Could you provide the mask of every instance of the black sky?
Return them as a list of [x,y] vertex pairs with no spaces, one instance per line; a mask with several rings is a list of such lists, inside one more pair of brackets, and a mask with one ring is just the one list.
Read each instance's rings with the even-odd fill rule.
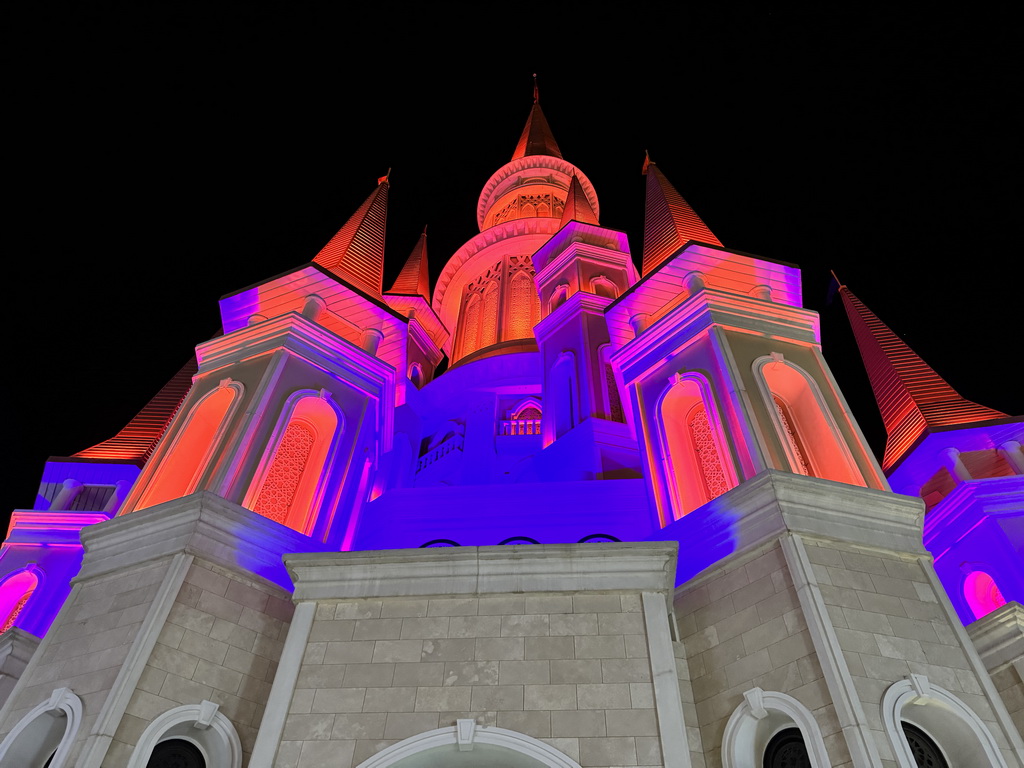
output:
[[5,398],[8,456],[0,513],[31,505],[45,458],[73,453],[114,434],[218,327],[218,297],[310,260],[391,168],[386,284],[391,281],[426,224],[433,275],[475,230],[475,201],[487,177],[509,159],[532,102],[532,73],[538,72],[541,102],[564,157],[589,175],[601,201],[601,224],[627,232],[637,264],[641,256],[645,149],[726,246],[801,266],[806,306],[822,313],[823,351],[870,441],[880,451],[885,436],[840,304],[827,302],[831,269],[964,396],[1014,415],[1024,412],[1019,370],[1022,262],[1016,240],[1020,206],[1020,45],[1001,19],[772,7],[729,12],[593,5],[552,11],[505,6],[503,17],[475,18],[434,6],[383,6],[359,22],[348,5],[180,4],[40,5],[10,23],[3,59],[6,114],[5,327],[9,336]]

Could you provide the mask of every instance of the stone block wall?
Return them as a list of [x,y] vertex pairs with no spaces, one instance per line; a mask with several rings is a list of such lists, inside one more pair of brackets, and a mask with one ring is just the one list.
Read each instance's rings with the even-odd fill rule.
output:
[[16,689],[7,707],[0,728],[0,740],[32,709],[48,699],[54,689],[68,687],[82,700],[83,718],[69,763],[74,763],[125,661],[155,597],[168,572],[169,561],[165,559],[90,580],[74,588],[64,608],[45,639],[26,673],[25,684]]
[[836,767],[849,764],[849,758],[835,712],[782,549],[776,540],[751,552],[722,563],[680,589],[675,600],[676,618],[691,680],[695,716],[708,768],[721,768],[721,750],[726,723],[743,700],[743,692],[755,687],[791,695],[813,713]]
[[233,723],[241,741],[245,764],[249,760],[293,609],[289,594],[278,587],[244,577],[237,573],[197,559],[190,567],[118,727],[108,753],[109,765],[125,765],[142,732],[156,717],[180,705],[211,701],[219,706],[219,711]]
[[319,603],[285,724],[283,739],[275,764],[281,768],[309,768],[326,764],[346,768],[405,738],[468,718],[538,738],[586,766],[660,766],[662,762],[645,625],[639,593],[613,594],[510,594],[473,597],[323,601]]

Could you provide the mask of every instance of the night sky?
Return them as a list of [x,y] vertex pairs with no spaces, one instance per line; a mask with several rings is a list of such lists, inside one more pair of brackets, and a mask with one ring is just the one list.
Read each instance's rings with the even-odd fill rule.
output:
[[841,304],[829,299],[830,269],[964,396],[1013,415],[1024,412],[1019,369],[1022,261],[1018,245],[1021,120],[1019,43],[999,18],[796,11],[789,6],[729,13],[620,7],[578,4],[562,10],[506,5],[502,18],[472,18],[425,4],[410,12],[392,3],[359,23],[333,5],[280,4],[281,12],[233,4],[40,4],[9,24],[3,59],[6,211],[4,230],[7,458],[0,513],[31,506],[46,457],[68,455],[109,437],[128,421],[218,327],[217,298],[310,260],[391,168],[386,288],[427,224],[432,274],[475,232],[476,199],[488,176],[509,160],[530,109],[535,71],[542,105],[564,157],[590,176],[601,202],[601,225],[627,232],[637,265],[641,258],[645,150],[727,247],[802,267],[805,305],[821,313],[823,351],[868,438],[879,453],[885,437]]

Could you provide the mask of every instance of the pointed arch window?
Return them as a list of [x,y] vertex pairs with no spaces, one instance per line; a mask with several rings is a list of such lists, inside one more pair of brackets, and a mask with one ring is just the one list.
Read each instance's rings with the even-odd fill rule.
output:
[[964,596],[975,618],[979,619],[1006,604],[1006,600],[993,577],[984,570],[975,570],[967,574],[963,586]]
[[341,421],[326,392],[313,394],[308,392],[293,398],[287,419],[278,432],[270,458],[266,463],[258,490],[253,496],[250,507],[254,512],[310,536],[329,476],[329,466],[340,431]]
[[477,292],[472,292],[468,298],[466,303],[462,320],[462,334],[460,352],[460,357],[467,355],[476,350],[483,304],[482,296]]
[[663,515],[666,524],[685,515],[724,493],[736,485],[735,470],[727,459],[728,451],[707,380],[695,372],[678,376],[661,401],[659,423],[663,431],[661,438],[664,468],[662,490],[664,494],[664,506],[670,507],[671,513]]
[[134,509],[141,509],[184,496],[195,491],[202,475],[214,453],[214,448],[222,439],[231,415],[237,406],[242,388],[240,383],[226,379],[215,389],[206,394],[181,421],[181,425],[166,453],[154,462],[156,468]]
[[862,486],[866,483],[816,383],[805,371],[776,355],[755,360],[754,368],[788,463],[788,470],[797,473]]
[[480,335],[476,348],[477,350],[497,342],[499,301],[499,293],[497,283],[491,282],[484,291]]
[[38,568],[33,565],[14,572],[0,583],[0,618],[3,622],[0,626],[0,634],[12,628],[24,608],[31,598],[39,583]]
[[611,360],[611,344],[603,344],[599,349],[599,363],[601,367],[603,406],[603,411],[606,419],[619,422],[625,421],[621,399]]
[[541,422],[542,412],[540,404],[537,400],[530,398],[520,403],[508,413],[508,418],[501,423],[501,435],[539,435],[541,431]]
[[594,294],[603,297],[613,299],[617,298],[618,294],[617,287],[613,281],[604,275],[598,275],[591,279],[591,289]]
[[553,409],[554,425],[554,440],[562,436],[574,428],[579,420],[577,412],[578,405],[577,382],[577,375],[575,357],[571,352],[567,351],[561,354],[555,363],[550,374],[550,386],[549,390],[552,394],[552,399],[548,406]]

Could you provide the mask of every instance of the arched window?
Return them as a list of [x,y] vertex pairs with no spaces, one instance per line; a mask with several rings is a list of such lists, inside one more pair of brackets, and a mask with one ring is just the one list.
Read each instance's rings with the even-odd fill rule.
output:
[[518,768],[581,768],[573,759],[542,741],[518,732],[494,726],[480,727],[472,719],[457,719],[455,725],[418,734],[387,747],[359,764],[356,768],[413,768],[430,765],[483,766],[491,765],[514,766]]
[[552,312],[563,304],[564,304],[568,297],[569,285],[562,283],[555,286],[548,301],[548,313]]
[[483,305],[481,322],[480,337],[476,349],[481,349],[497,342],[498,338],[498,325],[499,297],[498,285],[492,281],[486,288],[483,295]]
[[552,396],[548,407],[553,409],[554,423],[554,433],[553,438],[557,439],[575,427],[578,422],[576,411],[578,404],[578,398],[576,390],[577,378],[575,367],[575,356],[570,352],[566,351],[561,354],[555,363],[551,371],[549,381]]
[[68,765],[71,749],[82,722],[82,702],[69,688],[54,689],[47,700],[36,706],[19,720],[0,745],[0,766],[45,766],[49,768],[63,768]]
[[594,294],[607,298],[613,299],[617,298],[618,294],[617,286],[612,280],[603,275],[598,275],[591,279],[591,289]]
[[461,338],[460,357],[466,356],[478,348],[478,340],[483,302],[481,295],[474,291],[467,299],[461,323]]
[[520,403],[508,413],[508,418],[501,423],[501,435],[541,435],[541,421],[542,413],[540,404],[535,398],[528,398]]
[[612,421],[624,422],[625,418],[618,386],[610,359],[611,355],[611,344],[603,344],[599,349],[599,363],[601,370],[603,405],[603,413],[605,418]]
[[195,490],[202,472],[206,467],[216,445],[222,437],[230,414],[241,391],[241,385],[226,379],[221,385],[204,396],[182,421],[182,425],[166,453],[159,459],[155,473],[150,479],[135,509],[141,509],[187,495]]
[[866,484],[814,380],[796,366],[776,356],[759,358],[754,365],[778,435],[788,459],[790,471],[845,483],[862,486]]
[[0,619],[4,622],[0,626],[0,633],[5,632],[15,625],[17,619],[39,584],[38,567],[34,565],[30,565],[10,575],[0,583]]
[[333,453],[340,426],[339,415],[329,400],[329,393],[323,392],[317,394],[306,392],[292,397],[289,409],[286,405],[287,421],[278,429],[271,460],[267,464],[250,508],[255,512],[307,535],[311,532],[323,494],[326,475],[325,469]]
[[976,570],[967,574],[963,586],[964,596],[975,618],[979,619],[1007,603],[994,579],[989,573],[981,570]]
[[736,480],[731,463],[727,460],[728,448],[721,430],[708,383],[704,377],[694,373],[679,375],[662,399],[659,408],[665,482],[672,514],[663,522],[667,523],[689,513],[735,486]]
[[[952,693],[934,684],[924,675],[912,674],[905,679],[892,684],[883,695],[882,706],[883,725],[891,743],[897,768],[944,768],[948,765],[957,766],[992,766],[996,768],[1006,768],[1006,764],[992,734],[977,714]],[[926,762],[937,757],[941,762]]]
[[766,768],[831,768],[831,763],[817,722],[810,710],[793,697],[779,692],[765,691],[755,687],[743,693],[744,699],[730,717],[724,730],[721,757],[723,768],[746,768],[751,765]]
[[231,722],[219,709],[218,705],[207,700],[198,704],[184,705],[167,711],[152,721],[143,732],[127,764],[127,768],[214,768],[240,768],[242,760],[242,748],[238,734]]
[[408,373],[408,377],[410,381],[417,389],[422,388],[425,382],[424,379],[423,369],[420,363],[414,362],[409,365]]

